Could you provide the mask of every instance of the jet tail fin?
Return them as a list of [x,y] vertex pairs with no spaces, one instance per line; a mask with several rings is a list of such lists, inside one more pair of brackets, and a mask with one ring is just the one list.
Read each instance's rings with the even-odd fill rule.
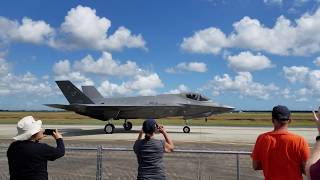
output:
[[56,81],[57,84],[64,95],[70,104],[93,104],[94,102],[90,99],[77,88],[72,82],[68,81]]
[[100,100],[104,98],[103,97],[99,92],[94,86],[82,86],[82,90],[84,94],[94,101],[96,100]]

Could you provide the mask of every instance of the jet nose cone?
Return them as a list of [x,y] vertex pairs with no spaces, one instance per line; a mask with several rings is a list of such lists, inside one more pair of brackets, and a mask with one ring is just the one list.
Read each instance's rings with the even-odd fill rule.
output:
[[229,106],[223,106],[224,109],[229,110],[231,111],[235,109],[235,107]]
[[229,106],[223,105],[221,108],[221,112],[230,112],[234,110],[235,108],[231,106]]

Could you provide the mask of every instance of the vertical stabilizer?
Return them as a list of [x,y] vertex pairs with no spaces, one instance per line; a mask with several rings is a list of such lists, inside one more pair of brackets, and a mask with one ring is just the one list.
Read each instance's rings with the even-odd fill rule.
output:
[[71,105],[72,104],[93,104],[93,101],[90,99],[83,93],[73,84],[69,81],[56,81],[57,84],[64,95]]
[[94,86],[82,86],[82,90],[85,95],[87,96],[92,100],[96,102],[98,102],[102,100],[103,98],[103,97],[99,92]]

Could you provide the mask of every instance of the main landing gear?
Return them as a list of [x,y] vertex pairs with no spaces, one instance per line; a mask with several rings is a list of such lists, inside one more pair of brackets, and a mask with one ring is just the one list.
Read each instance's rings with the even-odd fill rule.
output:
[[189,133],[190,131],[190,127],[186,126],[183,127],[183,132],[185,133]]
[[188,121],[186,118],[185,121],[186,126],[183,127],[183,132],[185,133],[189,133],[190,131],[190,127],[188,125]]
[[131,130],[132,128],[132,123],[128,121],[129,122],[127,122],[126,118],[125,121],[123,125],[124,129],[127,131]]
[[[112,134],[114,132],[115,126],[111,123],[109,123],[105,125],[104,130],[106,134]],[[124,130],[128,131],[132,129],[132,125],[133,126],[131,122],[130,122],[125,119],[125,121],[123,125]]]

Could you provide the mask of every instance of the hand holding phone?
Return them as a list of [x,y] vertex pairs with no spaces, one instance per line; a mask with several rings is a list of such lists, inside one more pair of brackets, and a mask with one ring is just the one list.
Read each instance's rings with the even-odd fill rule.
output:
[[52,133],[57,131],[54,129],[45,129],[45,130],[43,134],[48,135],[52,135],[54,134]]

